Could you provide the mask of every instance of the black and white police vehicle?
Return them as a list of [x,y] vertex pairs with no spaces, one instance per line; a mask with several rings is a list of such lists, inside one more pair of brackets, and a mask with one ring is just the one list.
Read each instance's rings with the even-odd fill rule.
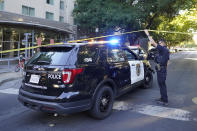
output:
[[25,66],[25,71],[18,97],[19,101],[25,106],[32,109],[44,112],[63,114],[79,112],[88,110],[92,116],[98,119],[103,119],[111,114],[113,103],[115,98],[123,94],[136,87],[141,86],[145,88],[151,87],[153,79],[151,66],[148,61],[141,61],[136,54],[131,51],[128,47],[122,47],[118,45],[113,45],[108,42],[104,44],[97,43],[91,44],[86,44],[82,43],[57,45],[44,47],[41,47],[39,52],[29,60]]

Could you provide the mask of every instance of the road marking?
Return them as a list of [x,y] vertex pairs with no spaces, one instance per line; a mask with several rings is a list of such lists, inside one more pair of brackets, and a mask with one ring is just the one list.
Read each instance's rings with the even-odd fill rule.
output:
[[192,99],[193,103],[197,104],[197,97],[195,97]]
[[134,111],[147,115],[159,117],[163,118],[167,118],[172,119],[186,121],[190,121],[190,112],[188,111],[183,110],[179,109],[165,107],[150,105],[138,105],[140,106],[136,106],[136,109],[135,107]]
[[183,59],[193,60],[197,60],[197,58],[185,58]]
[[196,118],[192,118],[191,116],[191,112],[185,110],[173,108],[160,106],[150,105],[143,104],[139,105],[129,105],[128,103],[124,102],[115,102],[113,108],[113,109],[121,111],[121,110],[124,111],[129,110],[139,113],[151,116],[155,116],[158,117],[171,119],[185,121],[196,121]]
[[8,89],[4,89],[0,90],[0,93],[13,94],[18,95],[19,93],[19,89],[13,88],[6,88]]

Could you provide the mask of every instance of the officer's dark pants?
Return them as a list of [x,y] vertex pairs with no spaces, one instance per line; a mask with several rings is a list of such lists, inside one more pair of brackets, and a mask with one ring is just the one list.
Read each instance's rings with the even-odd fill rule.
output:
[[166,82],[167,70],[162,68],[160,71],[157,71],[157,77],[158,83],[160,90],[161,98],[164,102],[168,102],[167,90],[165,80]]

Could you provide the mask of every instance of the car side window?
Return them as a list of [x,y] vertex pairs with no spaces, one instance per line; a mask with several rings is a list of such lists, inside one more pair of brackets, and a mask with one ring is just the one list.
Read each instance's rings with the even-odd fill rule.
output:
[[91,64],[96,63],[97,57],[98,57],[98,53],[99,49],[97,48],[98,47],[94,48],[87,46],[83,46],[81,47],[80,48],[77,56],[78,58],[78,64]]
[[110,62],[121,62],[125,61],[125,57],[124,53],[121,49],[115,48],[109,48],[108,50],[108,54],[107,61]]
[[137,58],[137,56],[133,53],[127,49],[124,49],[124,51],[127,57],[128,61],[132,60],[136,60]]

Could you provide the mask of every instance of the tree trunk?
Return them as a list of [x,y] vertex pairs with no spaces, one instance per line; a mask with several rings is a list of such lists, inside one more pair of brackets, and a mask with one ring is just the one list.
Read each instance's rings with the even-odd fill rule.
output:
[[155,13],[151,19],[150,17],[150,19],[147,26],[146,25],[146,29],[149,29],[151,26],[154,20],[158,15],[158,13]]

